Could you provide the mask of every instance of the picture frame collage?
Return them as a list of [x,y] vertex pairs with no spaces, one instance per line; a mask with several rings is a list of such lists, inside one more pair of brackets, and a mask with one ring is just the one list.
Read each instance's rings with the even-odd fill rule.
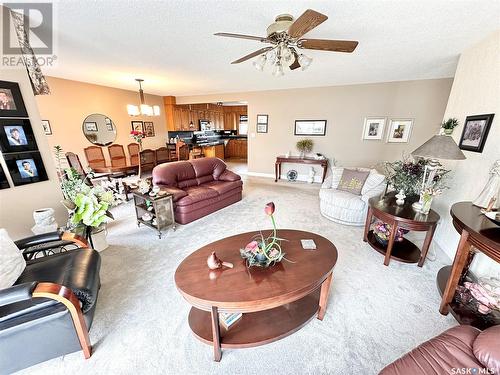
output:
[[256,129],[257,133],[268,133],[268,120],[269,116],[266,114],[258,114],[257,117],[257,122]]
[[[19,186],[48,180],[48,178],[42,158],[39,150],[18,83],[5,81],[0,81],[0,150],[1,152],[14,186]],[[7,173],[0,164],[0,189],[10,188]],[[45,126],[42,122],[45,134],[49,129],[51,134],[50,123],[45,131]]]
[[381,116],[375,116],[373,117],[365,117],[362,135],[362,140],[385,140],[386,143],[408,143],[412,133],[414,119],[408,118],[391,118],[389,121],[389,125],[386,133],[386,127],[387,117]]
[[155,136],[155,132],[154,123],[151,121],[131,121],[131,127],[132,131],[139,131],[143,133],[145,137],[153,137]]

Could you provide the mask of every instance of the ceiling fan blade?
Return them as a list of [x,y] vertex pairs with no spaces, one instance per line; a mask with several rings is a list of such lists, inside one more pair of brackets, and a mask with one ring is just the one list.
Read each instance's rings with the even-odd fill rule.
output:
[[272,47],[265,47],[258,50],[240,58],[240,59],[231,62],[231,64],[237,64],[243,62],[261,54],[262,54],[274,48]]
[[358,45],[358,41],[329,40],[323,39],[302,39],[297,42],[297,46],[300,48],[305,49],[319,50],[341,52],[345,52],[350,53],[354,51]]
[[327,16],[313,10],[308,9],[297,19],[293,23],[288,30],[288,35],[294,39],[299,38],[328,19]]
[[227,37],[244,39],[260,41],[261,42],[271,42],[265,37],[261,37],[248,35],[229,33],[217,33],[213,34],[216,36],[220,36]]

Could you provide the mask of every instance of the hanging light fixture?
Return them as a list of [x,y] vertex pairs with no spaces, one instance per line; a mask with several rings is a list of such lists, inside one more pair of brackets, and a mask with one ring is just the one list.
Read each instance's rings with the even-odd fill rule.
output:
[[285,73],[285,68],[292,70],[296,69],[300,66],[301,70],[306,70],[311,64],[313,60],[312,58],[302,53],[303,54],[298,55],[293,45],[282,42],[272,49],[260,55],[254,60],[253,65],[258,71],[263,71],[266,65],[273,67],[272,74],[277,77],[283,76]]
[[141,115],[146,116],[160,116],[160,107],[157,105],[152,106],[145,104],[144,93],[142,89],[142,85],[143,79],[135,79],[139,84],[139,88],[140,104],[139,106],[135,105],[130,105],[132,104],[127,105],[127,111],[130,116],[137,116]]

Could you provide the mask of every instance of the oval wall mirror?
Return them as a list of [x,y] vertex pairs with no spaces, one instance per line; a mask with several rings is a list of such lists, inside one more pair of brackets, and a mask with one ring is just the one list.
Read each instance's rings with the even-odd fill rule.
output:
[[85,118],[82,127],[83,132],[88,141],[95,145],[102,146],[107,146],[111,144],[115,141],[116,137],[116,127],[112,120],[108,117],[102,114],[91,114]]

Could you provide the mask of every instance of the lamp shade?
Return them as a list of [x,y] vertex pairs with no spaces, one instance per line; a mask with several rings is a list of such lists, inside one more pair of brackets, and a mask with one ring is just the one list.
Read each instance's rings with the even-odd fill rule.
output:
[[435,135],[411,153],[414,157],[415,156],[431,159],[461,160],[466,159],[465,155],[463,153],[459,148],[451,136],[443,135]]

